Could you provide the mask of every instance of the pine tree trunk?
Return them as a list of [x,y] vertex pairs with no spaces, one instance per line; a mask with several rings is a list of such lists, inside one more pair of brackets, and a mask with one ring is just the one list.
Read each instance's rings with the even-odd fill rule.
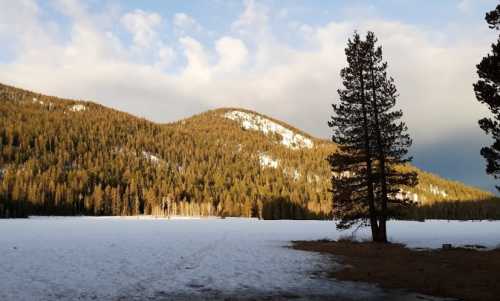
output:
[[363,121],[365,141],[365,145],[367,173],[366,172],[367,180],[368,199],[369,209],[370,223],[372,234],[372,240],[375,241],[378,239],[379,227],[378,229],[374,200],[373,180],[372,171],[372,163],[370,151],[369,130],[366,105],[366,97],[364,83],[364,78],[362,70],[360,74],[361,93],[362,103]]
[[379,219],[379,229],[377,238],[376,242],[382,243],[386,243],[388,242],[387,235],[386,218],[385,216],[381,216]]
[[377,146],[378,158],[380,171],[381,197],[381,207],[379,227],[379,236],[380,242],[387,242],[386,226],[387,212],[388,194],[387,183],[386,168],[385,163],[386,159],[385,156],[383,143],[381,135],[381,131],[379,119],[379,114],[377,105],[376,101],[375,80],[373,65],[370,69],[371,74],[372,88],[372,104],[374,111],[375,126]]

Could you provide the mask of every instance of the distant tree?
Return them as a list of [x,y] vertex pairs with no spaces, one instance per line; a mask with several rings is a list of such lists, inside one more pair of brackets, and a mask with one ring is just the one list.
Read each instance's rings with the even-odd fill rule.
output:
[[401,207],[410,204],[409,199],[399,199],[395,196],[402,186],[413,186],[417,184],[416,172],[404,172],[397,168],[411,160],[407,155],[411,141],[404,122],[399,121],[402,117],[402,110],[394,110],[397,94],[393,79],[387,76],[387,63],[382,61],[382,47],[376,46],[377,40],[373,33],[369,31],[364,42],[356,32],[353,38],[348,40],[348,45],[345,51],[347,58],[348,66],[341,70],[344,88],[339,90],[340,103],[333,105],[334,114],[328,124],[333,130],[332,140],[339,145],[338,151],[332,154],[328,158],[333,173],[332,182],[334,217],[339,220],[337,227],[348,228],[357,222],[365,223],[369,222],[372,232],[372,240],[378,242],[387,242],[386,220],[398,214]]
[[[497,40],[492,46],[492,53],[483,58],[481,62],[477,65],[477,71],[479,79],[474,85],[474,89],[477,100],[482,103],[486,104],[494,116],[490,118],[486,117],[478,121],[480,126],[488,135],[491,135],[494,141],[492,145],[481,149],[481,155],[486,159],[487,163],[486,172],[493,175],[496,179],[500,178],[500,33]],[[500,4],[496,9],[486,14],[485,19],[491,29],[500,30]],[[499,191],[500,186],[496,186]]]

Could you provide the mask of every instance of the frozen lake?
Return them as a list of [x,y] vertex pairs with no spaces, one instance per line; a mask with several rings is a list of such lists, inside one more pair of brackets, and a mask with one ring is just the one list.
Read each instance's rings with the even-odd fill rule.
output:
[[[351,232],[338,232],[332,221],[262,221],[250,219],[224,219],[178,220],[102,217],[76,217],[72,218],[36,218],[0,221],[0,300],[187,300],[259,297],[318,299],[330,297],[342,300],[384,300],[390,295],[374,286],[335,281],[314,273],[328,266],[331,261],[322,255],[287,249],[290,240],[305,240],[326,238],[335,239]],[[500,222],[459,222],[433,221],[424,223],[398,221],[389,223],[389,236],[391,240],[405,243],[412,247],[439,247],[442,243],[465,244],[479,244],[493,247],[500,244]],[[367,229],[359,231],[358,236],[367,237]]]

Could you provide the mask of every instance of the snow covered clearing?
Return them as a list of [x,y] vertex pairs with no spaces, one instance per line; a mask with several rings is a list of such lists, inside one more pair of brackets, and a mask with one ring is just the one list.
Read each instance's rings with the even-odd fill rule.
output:
[[[209,219],[175,220],[147,218],[91,217],[55,218],[0,220],[0,300],[172,300],[223,299],[229,297],[283,296],[290,295],[308,300],[327,296],[357,300],[384,300],[388,293],[372,285],[335,281],[313,272],[324,269],[330,262],[329,258],[318,254],[293,250],[286,247],[290,240],[306,240],[326,238],[335,239],[351,232],[339,232],[332,221],[261,221],[253,219]],[[389,223],[389,235],[392,240],[406,243],[412,247],[439,247],[442,243],[463,244],[480,244],[492,247],[500,244],[500,222],[458,222],[432,221],[423,223],[397,221]],[[368,237],[367,228],[358,232],[359,237]]]
[[312,140],[302,135],[295,133],[291,130],[284,127],[270,120],[257,115],[241,111],[231,111],[224,114],[224,117],[233,120],[240,122],[243,129],[261,131],[266,135],[270,133],[275,134],[279,134],[282,138],[281,143],[287,147],[292,149],[307,148],[311,148],[315,145]]

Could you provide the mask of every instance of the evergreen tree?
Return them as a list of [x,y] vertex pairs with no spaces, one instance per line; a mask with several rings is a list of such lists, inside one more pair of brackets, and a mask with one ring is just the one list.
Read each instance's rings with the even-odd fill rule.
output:
[[410,162],[412,158],[407,156],[412,141],[408,133],[406,124],[401,121],[403,114],[401,110],[394,109],[398,95],[393,78],[387,75],[387,63],[383,61],[382,47],[377,45],[377,39],[373,32],[368,32],[366,42],[368,58],[367,62],[370,92],[370,114],[372,123],[376,165],[375,174],[379,186],[375,193],[379,204],[375,209],[380,211],[379,226],[379,241],[387,241],[386,226],[387,218],[398,216],[402,208],[410,204],[410,199],[400,199],[396,197],[402,186],[411,187],[417,185],[417,173],[410,171],[403,171],[397,167]]
[[[491,135],[494,140],[492,146],[481,148],[481,155],[486,159],[487,163],[486,173],[493,175],[496,179],[500,178],[500,33],[495,44],[492,44],[492,53],[483,58],[481,62],[477,65],[477,71],[479,78],[478,82],[474,84],[474,89],[477,100],[482,103],[486,104],[493,115],[492,119],[487,117],[479,120],[479,125],[487,134]],[[486,14],[486,20],[491,29],[500,30],[500,4],[496,9]],[[500,186],[496,186],[499,191]]]
[[328,157],[333,174],[332,185],[334,208],[334,215],[339,221],[337,225],[340,228],[347,228],[358,222],[369,222],[372,232],[373,241],[387,242],[386,225],[387,219],[398,214],[400,207],[410,203],[409,199],[400,199],[396,196],[402,186],[416,186],[416,173],[400,171],[397,167],[409,162],[411,158],[406,157],[411,141],[405,124],[400,121],[402,114],[401,110],[394,110],[397,96],[397,91],[392,78],[387,76],[387,63],[382,60],[382,47],[376,46],[377,40],[373,33],[369,32],[364,42],[356,32],[353,38],[349,39],[346,51],[348,66],[341,71],[344,89],[339,90],[340,103],[333,105],[334,114],[328,124],[333,130],[332,140],[339,144],[339,150]]
[[333,174],[331,181],[334,203],[334,217],[339,218],[338,228],[348,228],[359,220],[369,215],[373,234],[377,233],[375,216],[368,211],[368,207],[373,207],[374,199],[372,161],[373,155],[369,146],[369,132],[366,89],[366,73],[363,69],[363,47],[359,34],[355,33],[353,39],[348,39],[348,45],[345,51],[347,58],[348,66],[341,70],[340,74],[343,80],[344,89],[338,91],[340,103],[332,105],[335,115],[330,118],[329,125],[333,131],[332,140],[339,145],[338,151],[332,154],[328,158]]

